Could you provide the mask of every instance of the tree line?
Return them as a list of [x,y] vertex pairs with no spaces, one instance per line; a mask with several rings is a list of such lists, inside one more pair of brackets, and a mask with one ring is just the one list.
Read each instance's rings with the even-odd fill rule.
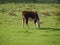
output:
[[60,3],[60,0],[0,0],[0,3]]

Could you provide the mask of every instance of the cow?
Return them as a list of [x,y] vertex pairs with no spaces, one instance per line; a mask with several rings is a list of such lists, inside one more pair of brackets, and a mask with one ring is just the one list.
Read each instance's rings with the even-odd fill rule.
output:
[[28,20],[30,20],[34,21],[34,25],[35,25],[34,27],[36,28],[36,23],[38,24],[38,28],[40,28],[40,23],[38,13],[33,11],[22,11],[22,17],[23,29],[24,27],[24,21],[28,27],[29,29]]

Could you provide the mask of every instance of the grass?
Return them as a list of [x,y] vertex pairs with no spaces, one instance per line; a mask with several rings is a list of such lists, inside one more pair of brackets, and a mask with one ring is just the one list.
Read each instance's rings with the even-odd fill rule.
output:
[[[55,17],[57,16],[54,16],[54,15],[55,14],[51,12],[53,11],[53,12],[56,10],[54,9],[59,10],[60,5],[59,7],[60,4],[18,4],[10,3],[12,4],[8,3],[9,4],[5,3],[7,4],[0,4],[0,45],[60,45],[60,24],[59,26],[55,24],[57,23],[56,22]],[[29,20],[30,25],[29,23],[30,26],[30,29],[28,29],[26,25],[24,26],[26,27],[22,28],[22,22],[21,18],[22,20],[21,13],[23,10],[29,10],[38,11],[39,15],[41,11],[42,12],[43,12],[47,9],[48,9],[51,15],[52,14],[53,14],[53,15],[51,16],[47,16],[41,15],[40,17],[40,21],[44,23],[41,24],[41,28],[39,30],[38,28],[34,29],[34,25],[32,21],[31,23]],[[16,15],[14,16],[9,14],[9,12],[12,12],[10,11],[14,11]]]

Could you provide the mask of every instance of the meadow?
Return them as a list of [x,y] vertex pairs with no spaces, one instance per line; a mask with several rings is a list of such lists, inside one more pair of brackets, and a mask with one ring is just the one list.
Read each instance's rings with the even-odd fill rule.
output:
[[[29,3],[16,3],[18,4],[10,3],[6,3],[4,4],[0,4],[0,45],[60,45],[60,22],[59,24],[60,20],[60,16],[57,15],[60,15],[60,4],[51,3],[47,4],[32,3],[31,4]],[[34,26],[33,21],[29,21],[30,29],[27,28],[26,23],[23,29],[22,26],[22,11],[24,10],[28,10],[37,11],[39,15],[40,21],[41,23],[42,21],[40,29],[36,28],[35,30]],[[49,15],[46,16],[45,12],[48,11],[47,14]],[[41,14],[42,13],[44,14]]]

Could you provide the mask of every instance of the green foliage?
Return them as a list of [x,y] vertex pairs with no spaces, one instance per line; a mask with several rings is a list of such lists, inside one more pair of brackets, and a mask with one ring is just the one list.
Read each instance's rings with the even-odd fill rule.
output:
[[56,16],[56,26],[59,27],[60,23],[60,10],[57,10],[55,14]]
[[3,9],[0,9],[0,12],[3,13],[7,11],[5,8],[1,8]]
[[0,0],[0,3],[60,3],[60,0]]

